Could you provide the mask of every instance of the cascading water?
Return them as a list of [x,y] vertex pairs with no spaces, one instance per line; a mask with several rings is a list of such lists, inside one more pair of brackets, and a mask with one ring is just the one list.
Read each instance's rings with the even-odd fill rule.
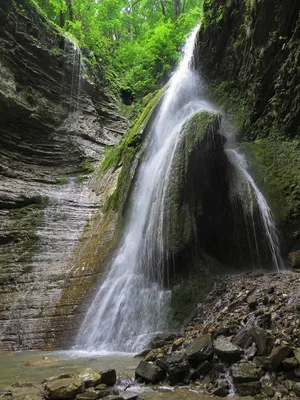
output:
[[[249,203],[250,212],[253,217],[253,210],[254,202],[257,204],[269,248],[272,258],[273,265],[278,272],[283,264],[283,262],[281,258],[279,241],[276,228],[273,220],[272,213],[263,195],[260,191],[251,175],[249,174],[246,160],[243,154],[240,153],[237,148],[226,148],[227,157],[241,177],[246,186]],[[253,221],[253,227],[254,235],[256,235],[256,228]],[[257,241],[256,236],[255,237],[255,241]]]
[[170,292],[163,287],[165,272],[163,266],[163,239],[162,235],[163,217],[163,202],[165,183],[168,178],[168,173],[176,147],[176,140],[184,122],[195,113],[203,109],[212,110],[212,106],[201,98],[199,78],[190,66],[192,58],[197,27],[193,31],[189,37],[183,50],[183,58],[177,70],[171,80],[155,123],[153,132],[149,142],[145,157],[139,169],[135,190],[133,196],[129,220],[119,247],[112,262],[108,275],[102,284],[91,305],[83,322],[77,338],[77,347],[87,350],[126,351],[138,351],[153,333],[168,329],[165,317],[169,306]]
[[[198,28],[197,26],[188,38],[184,48],[182,61],[171,79],[155,122],[144,157],[139,169],[135,187],[131,199],[132,206],[129,212],[128,221],[118,248],[111,263],[108,274],[99,289],[83,321],[76,340],[76,348],[91,351],[124,351],[129,352],[138,351],[143,348],[151,336],[156,332],[168,330],[167,317],[171,293],[165,287],[167,273],[165,264],[163,235],[164,217],[164,196],[170,170],[180,136],[181,127],[188,118],[202,110],[216,110],[213,106],[204,99],[201,82],[198,75],[191,66],[195,39]],[[250,183],[260,207],[267,210],[266,203],[244,166],[243,171],[245,179]],[[273,235],[271,215],[263,212],[261,217],[265,219],[265,229],[269,231],[268,239]]]

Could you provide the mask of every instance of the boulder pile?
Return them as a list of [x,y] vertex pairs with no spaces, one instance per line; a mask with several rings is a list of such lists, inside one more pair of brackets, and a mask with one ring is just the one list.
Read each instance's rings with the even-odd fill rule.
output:
[[[78,375],[74,374],[65,374],[45,380],[39,385],[25,382],[21,382],[14,384],[10,389],[0,393],[0,399],[11,400],[95,400],[104,398],[107,400],[124,400],[124,396],[120,395],[118,389],[114,386],[116,382],[116,372],[114,369],[98,372],[90,368],[87,368]],[[136,394],[127,395],[125,400],[138,400],[139,396]]]
[[234,392],[241,396],[253,396],[259,399],[273,398],[278,399],[300,398],[300,277],[297,273],[287,272],[279,274],[248,273],[240,276],[223,277],[216,279],[213,291],[209,294],[204,303],[199,305],[193,320],[184,328],[184,332],[173,340],[169,335],[163,335],[160,340],[159,336],[152,340],[152,349],[145,350],[144,357],[136,369],[136,377],[139,382],[154,383],[166,381],[171,385],[185,385],[193,383],[209,394],[224,396]]

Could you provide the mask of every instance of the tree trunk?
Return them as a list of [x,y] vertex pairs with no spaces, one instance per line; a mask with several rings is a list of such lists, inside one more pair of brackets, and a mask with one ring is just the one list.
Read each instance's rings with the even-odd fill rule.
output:
[[173,8],[174,18],[176,19],[180,14],[180,0],[173,0]]
[[74,15],[72,5],[72,0],[65,0],[66,2],[66,3],[68,10],[69,16],[69,20],[72,21],[74,20]]

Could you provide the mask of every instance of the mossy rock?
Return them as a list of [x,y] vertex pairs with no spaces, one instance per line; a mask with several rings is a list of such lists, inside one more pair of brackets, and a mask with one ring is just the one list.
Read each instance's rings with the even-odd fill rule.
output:
[[269,139],[260,139],[253,142],[246,142],[242,144],[242,148],[245,152],[250,163],[251,170],[259,186],[262,190],[272,208],[277,224],[282,228],[287,240],[287,246],[290,248],[294,246],[300,238],[300,155],[299,157],[300,144],[298,140],[284,141]]
[[[202,146],[206,147],[204,141],[210,141],[211,139],[218,130],[220,125],[221,117],[219,113],[207,111],[201,111],[193,116],[183,125],[177,147],[175,156],[170,170],[166,192],[164,205],[165,223],[165,243],[166,251],[172,253],[178,253],[191,240],[193,233],[193,217],[199,215],[202,211],[202,207],[200,202],[195,201],[194,208],[191,208],[191,203],[183,198],[186,189],[187,176],[193,152],[199,152],[198,156],[201,158]],[[191,190],[190,197],[192,197],[192,187]]]

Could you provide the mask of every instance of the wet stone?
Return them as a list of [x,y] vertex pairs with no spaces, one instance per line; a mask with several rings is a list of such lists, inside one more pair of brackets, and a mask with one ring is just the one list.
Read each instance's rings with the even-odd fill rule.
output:
[[231,368],[232,372],[233,381],[236,383],[237,382],[247,382],[259,380],[261,375],[260,371],[255,364],[248,362],[241,362],[239,363],[233,364]]
[[241,358],[243,352],[242,349],[235,345],[235,344],[231,343],[229,339],[223,336],[219,336],[214,342],[214,348],[217,355],[222,358],[229,361],[236,361]]
[[135,372],[136,376],[136,377],[141,378],[146,382],[155,384],[156,383],[160,382],[164,377],[164,371],[160,368],[154,364],[146,362],[147,361],[142,360],[139,364]]
[[236,335],[232,341],[232,343],[241,348],[245,349],[251,346],[253,342],[253,340],[252,336],[250,332],[251,328],[251,326],[245,326],[244,328],[240,330],[237,335]]
[[86,369],[82,371],[79,375],[79,377],[83,382],[86,388],[87,387],[88,388],[89,387],[98,385],[101,381],[102,377],[99,373],[95,371],[91,368],[86,368]]
[[273,348],[273,349],[270,356],[270,363],[273,369],[277,369],[285,358],[287,358],[291,352],[291,348],[289,346],[283,345]]
[[221,379],[217,381],[215,387],[210,394],[221,397],[226,397],[229,393],[229,386],[227,380],[223,379]]
[[204,334],[196,339],[188,346],[186,350],[186,354],[188,359],[194,361],[203,361],[209,358],[213,355],[213,347],[212,343],[211,336],[210,334]]
[[299,366],[298,360],[294,357],[290,357],[292,358],[288,358],[284,359],[282,363],[284,368],[287,370],[289,370],[297,367],[298,366]]
[[76,400],[97,400],[99,398],[97,393],[87,392],[80,394],[76,396]]
[[242,396],[246,396],[250,395],[253,396],[260,393],[261,389],[261,383],[258,381],[254,381],[252,382],[237,383],[235,384],[237,392],[237,393]]
[[250,296],[247,298],[247,302],[250,309],[252,310],[256,308],[258,304],[256,297],[252,296]]
[[107,369],[109,370],[101,371],[101,382],[102,384],[106,384],[108,386],[112,386],[115,384],[116,380],[116,373],[115,369]]
[[299,382],[295,383],[295,384],[293,389],[296,395],[299,396],[300,396],[300,382]]
[[264,356],[265,356],[269,355],[273,347],[274,343],[274,338],[267,332],[261,329],[255,328],[257,327],[253,327],[250,329],[250,333],[257,346],[259,355]]
[[72,399],[78,394],[83,393],[83,385],[81,379],[75,376],[71,378],[67,378],[55,379],[51,381],[46,383],[45,388],[46,394],[50,400],[63,400]]

